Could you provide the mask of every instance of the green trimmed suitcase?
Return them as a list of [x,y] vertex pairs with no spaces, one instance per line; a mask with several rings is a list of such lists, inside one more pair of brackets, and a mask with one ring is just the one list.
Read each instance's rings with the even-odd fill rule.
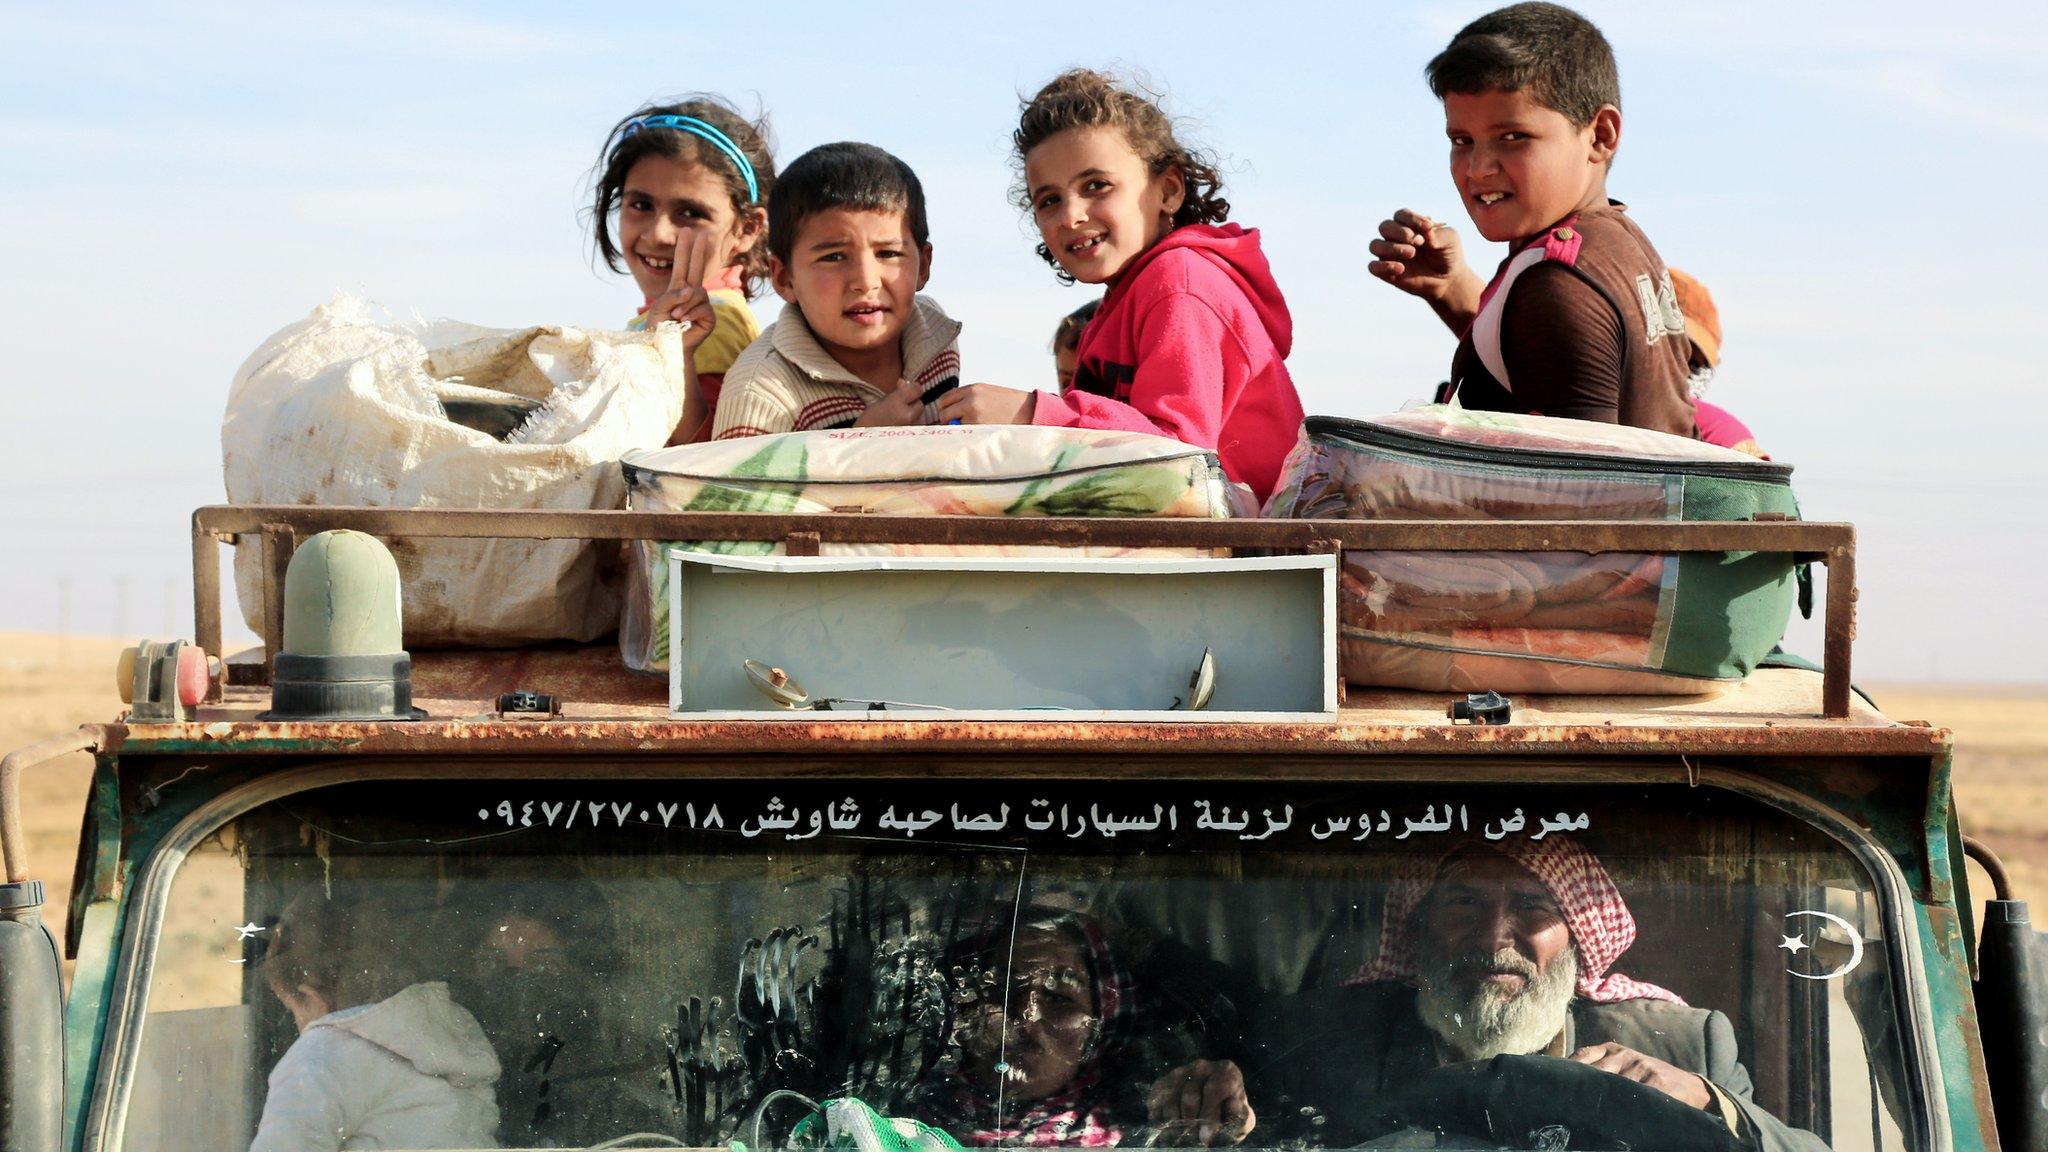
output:
[[[1790,554],[1441,553],[1350,552],[1341,575],[1341,668],[1351,684],[1426,690],[1641,694],[1701,694],[1746,676],[1778,643],[1804,585]],[[1765,512],[1797,518],[1790,467],[1682,437],[1622,426],[1437,405],[1361,420],[1314,416],[1307,420],[1264,514],[1283,518],[1434,519],[1747,520]]]

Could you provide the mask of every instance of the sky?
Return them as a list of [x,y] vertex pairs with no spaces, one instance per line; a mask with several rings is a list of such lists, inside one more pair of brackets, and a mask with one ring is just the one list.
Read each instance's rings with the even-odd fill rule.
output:
[[[829,140],[866,139],[905,158],[926,184],[935,254],[930,291],[960,321],[966,376],[1015,386],[1050,387],[1052,327],[1087,291],[1056,284],[1010,200],[1007,142],[1020,97],[1068,65],[1113,66],[1147,75],[1194,140],[1220,155],[1234,220],[1259,229],[1296,323],[1291,369],[1309,412],[1354,416],[1395,410],[1445,376],[1453,341],[1426,308],[1366,275],[1374,224],[1402,205],[1459,222],[1438,106],[1422,81],[1422,64],[1487,3],[1023,6],[770,4],[629,9],[522,3],[47,5],[4,2],[0,66],[0,391],[8,402],[0,464],[0,629],[160,635],[190,633],[188,512],[223,498],[218,426],[233,373],[266,336],[342,290],[412,314],[504,327],[622,324],[639,302],[630,282],[595,263],[582,207],[606,128],[648,100],[702,89],[769,112],[781,161]],[[1624,136],[1610,185],[1666,257],[1710,286],[1724,327],[1724,364],[1710,397],[1744,418],[1793,475],[1805,516],[1859,526],[1858,679],[2048,684],[2048,369],[2040,352],[2048,139],[2048,12],[2030,3],[1599,3],[1582,5],[1616,45],[1624,91]],[[1818,627],[1800,623],[1790,646],[1818,656]],[[1471,258],[1486,275],[1502,253],[1475,243]]]

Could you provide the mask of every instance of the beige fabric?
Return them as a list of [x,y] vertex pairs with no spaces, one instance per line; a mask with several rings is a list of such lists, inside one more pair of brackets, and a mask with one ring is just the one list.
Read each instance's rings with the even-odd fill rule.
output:
[[1702,1074],[1700,1078],[1709,1090],[1715,1104],[1715,1111],[1739,1139],[1746,1134],[1746,1125],[1742,1112],[1733,1098],[1723,1089]]
[[[847,426],[884,394],[840,365],[821,345],[793,303],[741,355],[726,374],[714,420],[713,439]],[[961,374],[957,339],[962,325],[948,317],[934,300],[920,294],[901,337],[905,378],[925,389]],[[936,406],[927,404],[927,418],[936,422]]]

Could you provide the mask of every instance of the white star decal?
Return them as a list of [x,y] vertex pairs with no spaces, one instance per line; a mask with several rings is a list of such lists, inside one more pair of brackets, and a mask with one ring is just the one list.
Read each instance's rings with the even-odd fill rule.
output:
[[1779,948],[1795,955],[1801,951],[1808,949],[1809,945],[1805,942],[1802,935],[1782,936]]
[[251,922],[234,928],[238,933],[238,940],[247,940],[267,930],[266,926]]

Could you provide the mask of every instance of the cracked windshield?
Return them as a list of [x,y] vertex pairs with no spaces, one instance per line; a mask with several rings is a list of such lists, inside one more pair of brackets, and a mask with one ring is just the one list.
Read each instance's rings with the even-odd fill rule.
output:
[[906,1148],[1167,1146],[1884,1149],[1921,1146],[1911,1077],[1918,1037],[1902,1034],[1883,890],[1839,843],[1781,810],[1715,788],[1385,784],[817,779],[807,781],[347,783],[259,805],[203,840],[169,886],[149,988],[124,1129],[127,1149],[322,1148],[352,1115],[399,1104],[445,1147],[777,1146],[877,1139]]

